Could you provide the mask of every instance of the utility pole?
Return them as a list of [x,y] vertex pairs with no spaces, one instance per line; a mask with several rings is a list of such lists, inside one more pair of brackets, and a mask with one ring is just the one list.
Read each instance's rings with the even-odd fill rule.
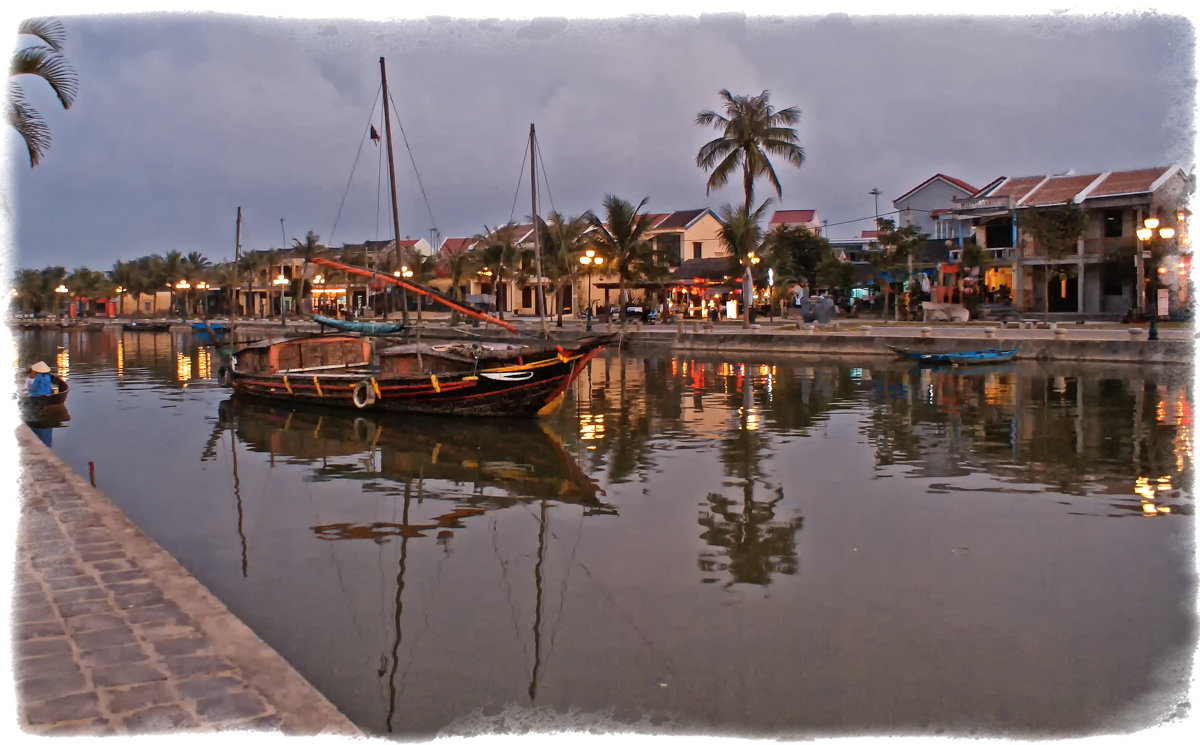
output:
[[[286,325],[286,318],[284,306],[284,287],[281,283],[280,288],[280,315],[281,325]],[[281,227],[281,257],[282,257],[282,250],[286,249],[286,235],[284,218],[280,217]],[[280,267],[280,276],[282,276],[282,258],[281,258]]]
[[878,196],[882,193],[878,188],[874,188],[868,192],[868,193],[874,197],[875,213],[875,227],[878,231],[879,222],[878,201]]

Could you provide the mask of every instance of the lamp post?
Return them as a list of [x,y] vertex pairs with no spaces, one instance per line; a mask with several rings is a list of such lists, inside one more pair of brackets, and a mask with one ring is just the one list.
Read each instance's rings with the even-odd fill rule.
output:
[[1175,235],[1175,229],[1168,226],[1160,226],[1160,220],[1155,217],[1146,217],[1143,222],[1143,226],[1136,230],[1136,235],[1139,242],[1135,264],[1136,270],[1136,307],[1140,313],[1145,313],[1145,287],[1147,280],[1145,276],[1145,260],[1149,252],[1145,250],[1145,244],[1157,235],[1164,240],[1171,240]]
[[[61,298],[61,296],[69,292],[68,288],[63,284],[60,283],[54,290],[57,294],[56,297]],[[61,321],[61,310],[59,310],[61,303],[60,301],[56,301],[56,315],[58,315]]]
[[754,251],[750,251],[746,258],[745,267],[745,274],[743,290],[745,316],[743,320],[743,325],[746,329],[750,327],[750,318],[752,305],[753,283],[751,267],[758,264],[761,260]]
[[324,274],[316,274],[311,281],[313,288],[312,293],[316,301],[316,308],[322,312],[325,312],[323,302],[324,298],[323,296],[324,290],[323,286],[325,282]]
[[123,295],[127,290],[122,286],[116,286],[115,291],[118,296],[118,318],[123,314]]
[[[183,278],[174,285],[176,291],[184,290],[188,290],[191,286],[187,279]],[[181,317],[186,316],[186,301],[180,313]]]
[[281,272],[273,281],[273,285],[280,287],[280,317],[282,326],[286,326],[286,315],[283,308],[284,292],[283,287],[287,285],[289,281]]
[[603,257],[596,255],[595,251],[591,249],[587,249],[583,255],[579,257],[580,263],[587,267],[588,273],[588,304],[586,316],[586,330],[590,332],[592,329],[592,267],[602,265],[604,261]]

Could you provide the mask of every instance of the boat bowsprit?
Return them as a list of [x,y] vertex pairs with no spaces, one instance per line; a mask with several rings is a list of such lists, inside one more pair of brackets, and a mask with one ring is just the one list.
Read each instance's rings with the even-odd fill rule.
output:
[[895,346],[889,346],[894,352],[903,357],[923,363],[934,364],[966,365],[1000,363],[1014,359],[1018,353],[1018,348],[992,348],[976,350],[958,351],[944,351],[940,352],[909,349]]

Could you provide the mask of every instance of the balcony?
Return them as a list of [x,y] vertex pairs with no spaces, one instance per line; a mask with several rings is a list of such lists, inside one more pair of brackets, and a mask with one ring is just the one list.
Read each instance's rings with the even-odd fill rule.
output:
[[[1002,263],[1012,261],[1015,257],[1015,249],[1010,247],[990,248],[984,247],[983,250],[986,261],[990,263]],[[950,249],[949,256],[949,261],[960,261],[962,253],[961,249]]]

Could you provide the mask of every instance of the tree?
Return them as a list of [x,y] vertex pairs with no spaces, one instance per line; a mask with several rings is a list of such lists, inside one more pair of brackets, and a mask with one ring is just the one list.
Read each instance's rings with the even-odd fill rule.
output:
[[745,207],[734,208],[730,205],[724,205],[719,212],[722,224],[719,234],[720,240],[737,263],[740,271],[743,275],[743,303],[744,307],[743,328],[749,328],[752,303],[753,289],[751,266],[762,241],[761,222],[771,201],[768,199],[752,212]]
[[506,270],[513,268],[518,259],[519,252],[516,243],[517,226],[510,222],[493,229],[484,226],[484,233],[476,236],[474,240],[479,247],[479,261],[483,264],[482,269],[491,272],[494,281],[495,309],[499,318],[504,320],[504,312],[500,300],[500,289],[503,283]]
[[201,282],[206,280],[209,272],[213,266],[211,261],[198,251],[191,251],[181,260],[181,271],[190,286],[184,293],[185,301],[185,313],[191,316],[192,308],[192,301],[197,291],[197,285]]
[[604,256],[609,271],[617,275],[621,323],[625,323],[627,315],[625,288],[641,276],[645,266],[652,262],[653,248],[646,236],[651,224],[649,215],[639,213],[649,200],[644,197],[635,208],[630,202],[611,194],[606,196],[603,202],[605,218],[602,222],[591,210],[583,215],[594,229],[588,233],[587,244]]
[[[456,301],[463,302],[462,286],[468,274],[474,271],[477,255],[469,250],[467,245],[461,245],[449,250],[444,249],[439,258],[448,272],[451,282],[451,295]],[[451,325],[456,325],[460,319],[460,314],[458,310],[451,310]]]
[[586,240],[585,236],[590,224],[583,215],[569,219],[556,212],[552,212],[548,221],[538,220],[543,257],[545,261],[544,274],[552,280],[557,307],[557,326],[562,328],[564,304],[563,292],[567,286],[574,286],[575,273],[578,266],[578,256]]
[[763,249],[766,254],[773,258],[772,262],[780,276],[798,279],[802,277],[815,287],[817,267],[832,254],[828,240],[824,237],[814,233],[804,226],[779,225],[765,236],[763,243]]
[[306,234],[303,242],[298,239],[293,239],[293,250],[303,258],[301,270],[298,278],[293,278],[294,294],[297,299],[294,314],[298,315],[300,306],[304,299],[311,296],[311,285],[308,280],[307,273],[307,267],[311,260],[327,249],[320,243],[320,236],[310,229]]
[[854,281],[855,274],[854,265],[847,261],[841,261],[831,255],[823,259],[814,272],[815,277],[814,284],[818,282],[822,285],[837,290],[848,290]]
[[18,35],[37,37],[43,43],[19,48],[14,52],[11,65],[6,110],[7,120],[25,142],[32,167],[36,167],[50,147],[52,139],[48,125],[36,109],[29,104],[21,87],[14,78],[24,74],[42,78],[50,85],[64,109],[69,110],[78,92],[78,77],[68,61],[62,54],[66,36],[65,27],[57,19],[35,18],[23,21],[19,26]]
[[257,279],[257,275],[265,267],[266,257],[261,251],[248,251],[242,254],[240,272],[246,279],[246,316],[250,316],[253,309],[253,286]]
[[696,161],[698,166],[711,173],[706,186],[706,194],[725,185],[738,169],[742,172],[745,210],[749,213],[753,198],[753,185],[756,178],[765,175],[781,199],[782,190],[769,156],[780,156],[798,168],[804,163],[804,149],[799,145],[796,131],[789,126],[799,121],[800,111],[792,107],[777,111],[768,103],[769,92],[765,90],[757,96],[736,96],[723,88],[718,94],[724,99],[724,115],[708,110],[699,113],[695,122],[702,126],[712,126],[722,131],[722,135],[700,147]]
[[[884,302],[883,317],[886,323],[887,307],[891,281],[899,267],[906,266],[905,277],[911,281],[911,273],[908,269],[917,251],[928,236],[919,232],[919,228],[911,224],[897,229],[893,220],[882,218],[877,220],[877,226],[879,233],[878,239],[883,248],[882,252],[874,258],[873,264],[877,270],[887,275],[887,280],[883,285],[885,298]],[[895,320],[899,321],[899,308],[898,303],[895,308]]]
[[1048,316],[1050,269],[1053,262],[1074,251],[1087,226],[1088,220],[1085,211],[1071,200],[1062,205],[1054,207],[1027,208],[1018,212],[1017,225],[1019,230],[1033,240],[1034,246],[1045,261],[1043,270],[1044,314]]

